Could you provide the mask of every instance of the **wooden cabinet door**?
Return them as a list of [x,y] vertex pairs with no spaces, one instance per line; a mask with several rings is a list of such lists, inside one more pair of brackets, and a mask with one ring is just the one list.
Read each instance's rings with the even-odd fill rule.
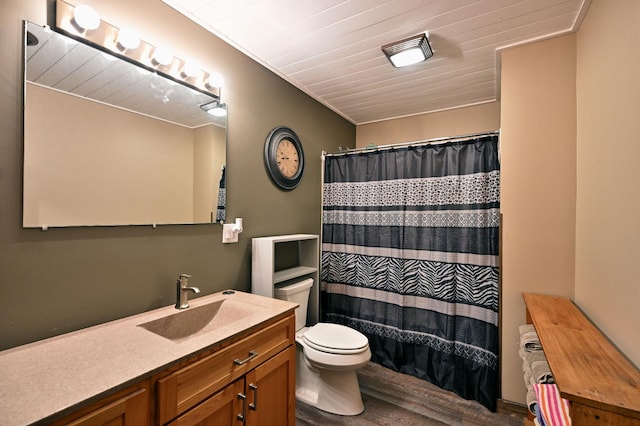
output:
[[189,411],[175,419],[175,420],[168,425],[175,426],[220,426],[243,425],[242,417],[237,417],[243,413],[243,402],[239,396],[243,394],[245,381],[243,377],[235,381]]
[[140,388],[100,407],[94,408],[82,416],[72,421],[62,420],[59,424],[78,426],[139,426],[148,424],[149,414],[149,396],[146,388]]
[[246,375],[247,421],[247,426],[295,426],[295,359],[296,353],[295,344],[254,369]]

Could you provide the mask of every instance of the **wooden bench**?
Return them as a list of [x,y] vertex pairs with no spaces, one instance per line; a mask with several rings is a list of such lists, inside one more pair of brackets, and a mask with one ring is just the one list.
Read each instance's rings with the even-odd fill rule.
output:
[[570,415],[574,426],[590,425],[607,426],[615,426],[640,425],[640,372],[590,321],[570,299],[560,297],[528,293],[523,293],[526,308],[527,322],[534,325],[561,396],[571,402]]

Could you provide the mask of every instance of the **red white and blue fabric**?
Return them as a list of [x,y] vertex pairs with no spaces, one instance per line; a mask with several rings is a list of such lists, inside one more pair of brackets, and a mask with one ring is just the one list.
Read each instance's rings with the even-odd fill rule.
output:
[[538,412],[541,417],[541,424],[548,426],[570,426],[571,424],[569,401],[561,397],[558,389],[555,384],[533,384],[536,395]]

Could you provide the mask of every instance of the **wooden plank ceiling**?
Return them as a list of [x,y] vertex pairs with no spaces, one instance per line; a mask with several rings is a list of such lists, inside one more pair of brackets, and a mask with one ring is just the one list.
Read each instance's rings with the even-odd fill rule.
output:
[[[355,124],[360,124],[387,119],[484,103],[499,99],[499,51],[503,48],[576,31],[591,0],[231,0],[162,0],[167,4],[226,41]],[[379,48],[383,45],[415,35],[427,31],[435,54],[428,61],[402,69],[395,69],[387,60]]]

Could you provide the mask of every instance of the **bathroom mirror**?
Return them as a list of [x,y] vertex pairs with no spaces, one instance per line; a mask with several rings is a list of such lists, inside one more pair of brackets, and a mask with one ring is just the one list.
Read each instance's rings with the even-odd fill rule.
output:
[[226,165],[226,115],[217,118],[200,107],[218,101],[216,96],[199,91],[61,34],[25,21],[25,59],[23,226],[40,228],[74,226],[101,226],[212,223],[216,221],[220,193],[224,196],[226,186],[224,169]]

